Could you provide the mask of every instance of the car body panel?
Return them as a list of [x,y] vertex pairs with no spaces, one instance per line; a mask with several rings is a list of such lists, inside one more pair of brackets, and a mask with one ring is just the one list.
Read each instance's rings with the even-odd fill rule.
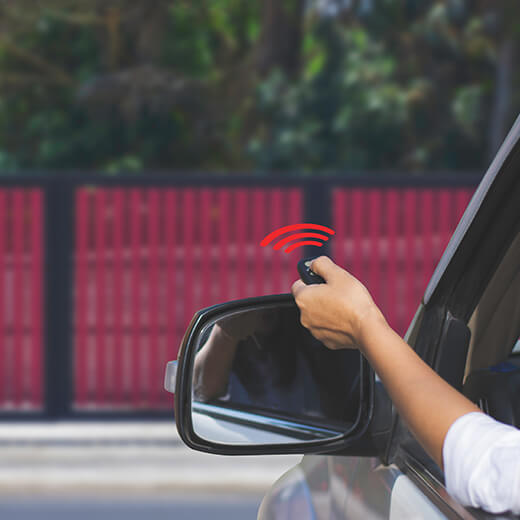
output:
[[436,520],[447,518],[424,494],[415,484],[394,465],[383,466],[377,458],[326,456],[305,456],[302,462],[283,475],[272,487],[262,502],[258,516],[258,520],[294,520],[298,519],[335,520],[353,519],[374,520],[390,519],[395,520],[417,519],[419,510],[421,519]]
[[395,481],[392,490],[389,516],[390,520],[411,520],[417,518],[417,512],[421,511],[421,517],[430,520],[438,520],[446,518],[419,489],[406,475],[400,475]]

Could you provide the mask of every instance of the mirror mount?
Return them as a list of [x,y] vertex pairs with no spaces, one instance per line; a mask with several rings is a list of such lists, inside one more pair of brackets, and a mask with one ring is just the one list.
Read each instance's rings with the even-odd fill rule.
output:
[[175,394],[176,380],[178,364],[178,360],[174,360],[167,363],[165,374],[164,385],[165,390],[170,393]]

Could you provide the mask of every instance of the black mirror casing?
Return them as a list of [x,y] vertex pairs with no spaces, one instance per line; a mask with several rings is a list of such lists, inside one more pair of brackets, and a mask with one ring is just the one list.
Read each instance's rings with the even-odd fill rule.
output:
[[381,418],[391,423],[391,412],[385,409],[378,412],[379,421],[374,421],[374,402],[375,388],[374,373],[367,361],[360,355],[359,411],[357,418],[350,430],[329,439],[279,444],[257,445],[243,445],[216,443],[202,438],[195,432],[192,420],[192,375],[195,353],[199,336],[206,326],[217,319],[239,311],[253,310],[267,306],[271,307],[295,305],[292,295],[284,294],[238,300],[217,305],[198,311],[191,321],[185,334],[179,351],[175,389],[175,412],[177,428],[181,438],[188,447],[200,451],[217,454],[231,455],[278,454],[302,453],[324,453],[363,456],[371,456],[380,455],[379,442],[375,443],[371,433],[371,423],[377,423],[380,435]]

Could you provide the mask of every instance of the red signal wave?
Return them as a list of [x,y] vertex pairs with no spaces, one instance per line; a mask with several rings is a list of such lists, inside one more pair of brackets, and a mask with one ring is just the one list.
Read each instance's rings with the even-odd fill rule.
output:
[[[290,245],[285,249],[285,253],[289,253],[295,249],[306,245],[323,246],[323,243],[329,239],[327,235],[311,232],[300,233],[292,234],[278,241],[274,246],[274,250],[280,250],[286,245],[297,240],[309,238],[321,239],[324,242],[319,242],[315,240],[303,240]],[[330,235],[334,235],[335,231],[328,227],[319,224],[302,223],[296,224],[285,226],[274,231],[269,234],[261,241],[260,245],[264,247],[282,235],[294,231],[308,229],[318,230],[329,234]]]

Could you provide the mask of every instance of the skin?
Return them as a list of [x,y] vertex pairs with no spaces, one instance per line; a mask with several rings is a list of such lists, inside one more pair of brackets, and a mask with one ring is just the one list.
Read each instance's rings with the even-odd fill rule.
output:
[[292,292],[301,313],[301,323],[320,341],[333,350],[347,348],[360,350],[370,363],[384,384],[398,411],[420,443],[441,468],[443,467],[442,449],[445,437],[452,423],[461,416],[471,412],[480,411],[475,405],[437,375],[402,339],[388,324],[385,318],[362,283],[327,257],[323,256],[314,260],[311,265],[312,270],[326,280],[325,284],[307,286],[299,279],[292,285]]
[[197,354],[195,358],[193,377],[193,389],[196,400],[204,402],[224,395],[226,392],[230,373],[239,340],[231,336],[217,324],[213,328],[207,341]]
[[196,399],[205,402],[223,396],[227,390],[231,370],[239,342],[258,330],[269,332],[269,324],[271,320],[271,312],[250,312],[240,313],[235,317],[227,318],[215,324],[206,342],[198,352],[195,358],[193,377],[193,388]]

